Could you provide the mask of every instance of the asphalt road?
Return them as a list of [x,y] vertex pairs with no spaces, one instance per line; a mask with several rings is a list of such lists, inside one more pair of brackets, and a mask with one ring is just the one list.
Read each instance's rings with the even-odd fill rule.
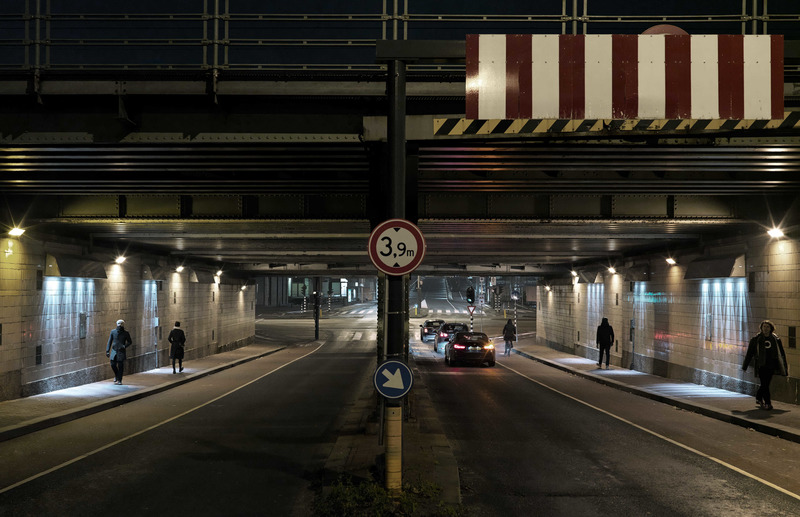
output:
[[[0,515],[26,516],[63,515],[307,515],[314,483],[329,456],[347,410],[374,371],[375,321],[374,316],[325,319],[321,336],[326,345],[304,344],[313,338],[312,320],[272,320],[258,334],[289,345],[288,349],[118,408],[0,443],[0,486],[20,485],[0,495]],[[593,383],[519,356],[499,357],[496,367],[447,367],[429,344],[413,344],[417,365],[459,465],[462,499],[469,516],[511,515],[794,516],[800,515],[800,446]],[[411,320],[412,337],[419,322]],[[487,324],[502,327],[502,319]]]
[[[349,319],[342,330],[324,330],[325,345],[297,345],[280,352],[123,406],[0,444],[1,486],[21,481],[21,486],[0,495],[0,515],[29,516],[58,515],[104,516],[181,515],[307,515],[311,496],[310,487],[323,467],[338,434],[344,409],[358,396],[359,381],[374,371],[374,322]],[[308,340],[314,327],[295,320],[273,325],[272,337],[282,334],[286,340]]]
[[449,367],[427,346],[419,345],[415,358],[459,464],[462,498],[471,515],[622,516],[795,516],[800,515],[800,500],[768,486],[771,482],[800,494],[800,446],[592,383],[518,356],[499,357],[496,367]]

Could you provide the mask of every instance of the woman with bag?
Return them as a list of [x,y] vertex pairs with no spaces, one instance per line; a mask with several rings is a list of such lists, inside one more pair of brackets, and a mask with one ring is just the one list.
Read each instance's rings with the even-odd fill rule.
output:
[[760,325],[761,332],[750,340],[747,352],[741,370],[746,371],[751,360],[755,357],[755,368],[761,384],[756,394],[756,403],[761,409],[772,410],[770,390],[770,384],[772,377],[776,373],[783,376],[788,376],[788,366],[785,353],[780,338],[774,333],[775,327],[770,321],[764,320]]

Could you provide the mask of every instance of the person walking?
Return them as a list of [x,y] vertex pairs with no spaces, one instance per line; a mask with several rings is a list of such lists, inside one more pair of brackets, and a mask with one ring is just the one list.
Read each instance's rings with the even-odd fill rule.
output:
[[177,359],[179,365],[179,372],[183,371],[182,361],[184,357],[184,349],[186,340],[184,331],[180,327],[180,321],[176,321],[175,326],[171,331],[168,337],[168,341],[170,342],[170,357],[172,360],[173,374],[177,373],[175,368]]
[[505,344],[505,348],[504,353],[505,356],[510,356],[511,352],[511,349],[513,349],[513,342],[516,338],[516,327],[510,318],[509,318],[502,331]]
[[599,348],[599,359],[597,365],[601,369],[602,367],[603,357],[605,353],[606,365],[606,369],[609,369],[610,355],[610,350],[615,338],[613,328],[609,323],[607,318],[602,318],[602,321],[600,325],[597,329],[596,338],[597,348]]
[[122,385],[124,367],[124,363],[126,359],[126,348],[132,345],[130,333],[124,328],[124,320],[121,319],[116,322],[117,327],[111,331],[107,345],[106,354],[110,361],[111,367],[115,375],[114,385]]
[[775,333],[775,326],[768,320],[763,320],[760,325],[760,332],[750,340],[747,352],[741,370],[746,371],[751,361],[755,359],[755,368],[761,384],[756,393],[756,403],[758,407],[767,410],[772,410],[770,387],[771,380],[774,374],[788,376],[788,365],[785,352],[780,338]]

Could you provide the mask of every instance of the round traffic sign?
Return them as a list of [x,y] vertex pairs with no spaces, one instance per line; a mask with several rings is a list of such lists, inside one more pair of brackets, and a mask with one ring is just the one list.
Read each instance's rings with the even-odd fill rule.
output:
[[399,276],[409,273],[418,267],[424,257],[426,244],[422,233],[417,226],[407,220],[399,219],[391,219],[379,224],[371,233],[368,245],[368,252],[371,260],[377,269],[389,275]]
[[410,368],[403,362],[396,360],[388,360],[378,366],[373,377],[374,386],[380,394],[387,398],[392,399],[401,398],[409,392],[413,384],[413,374]]

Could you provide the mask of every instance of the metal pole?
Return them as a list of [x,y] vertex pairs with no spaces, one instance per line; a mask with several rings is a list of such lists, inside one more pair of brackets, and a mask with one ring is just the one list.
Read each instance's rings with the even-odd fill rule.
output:
[[[406,114],[406,63],[401,60],[391,60],[388,69],[388,90],[390,109],[388,116],[387,132],[389,151],[389,218],[405,218],[406,146],[405,118]],[[403,360],[405,328],[407,324],[407,307],[404,294],[404,276],[387,276],[387,294],[388,308],[386,316],[387,324],[387,333],[386,337],[387,349],[386,359]],[[402,400],[387,400],[385,406],[386,438],[386,488],[391,492],[400,492],[402,488],[402,429],[403,413]]]
[[318,276],[314,280],[314,289],[313,293],[314,311],[315,333],[315,340],[319,340],[319,328],[321,308],[321,303],[320,280]]

